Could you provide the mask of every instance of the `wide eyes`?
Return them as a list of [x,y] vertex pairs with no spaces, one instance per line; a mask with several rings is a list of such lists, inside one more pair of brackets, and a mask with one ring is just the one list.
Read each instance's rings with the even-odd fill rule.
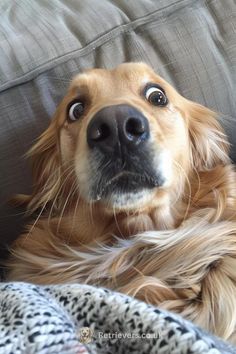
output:
[[144,93],[145,97],[149,103],[155,106],[166,106],[168,102],[168,100],[164,90],[160,87],[152,85],[151,87],[149,84],[148,88],[147,86]]
[[[162,88],[155,84],[150,84],[145,88],[144,92],[144,96],[147,101],[151,104],[155,106],[165,106],[168,104],[168,100],[164,90]],[[69,120],[73,122],[78,120],[83,116],[85,109],[85,104],[79,100],[78,99],[74,101],[73,101],[68,107],[67,115]]]
[[70,105],[68,111],[68,119],[71,121],[78,121],[76,120],[80,119],[84,112],[84,104],[82,102],[76,101]]

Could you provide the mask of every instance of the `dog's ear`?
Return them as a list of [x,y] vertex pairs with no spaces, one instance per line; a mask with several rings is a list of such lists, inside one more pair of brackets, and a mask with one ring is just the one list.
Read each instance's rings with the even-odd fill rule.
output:
[[57,136],[58,132],[56,121],[55,118],[51,123],[47,130],[40,136],[37,142],[30,150],[28,154],[32,162],[33,191],[30,197],[30,201],[28,205],[28,209],[33,211],[37,209],[47,205],[56,195],[58,191],[61,184],[61,168],[59,148],[59,136]]
[[47,130],[39,137],[35,145],[31,148],[27,154],[27,156],[31,161],[33,185],[31,195],[28,196],[24,195],[18,195],[11,200],[14,204],[23,205],[29,214],[33,213],[38,209],[43,211],[50,202],[57,196],[61,186],[61,163],[59,138],[60,130],[60,126],[57,118],[60,113],[60,105],[57,110],[53,119]]
[[193,167],[200,171],[211,169],[218,165],[223,165],[229,162],[228,151],[229,153],[229,144],[223,129],[216,118],[216,114],[207,108],[199,104],[190,101],[186,101],[186,108],[189,132],[190,142],[190,151],[191,163]]

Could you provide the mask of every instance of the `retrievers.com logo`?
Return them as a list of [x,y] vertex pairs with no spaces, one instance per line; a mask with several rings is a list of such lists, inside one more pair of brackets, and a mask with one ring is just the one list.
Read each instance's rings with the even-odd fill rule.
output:
[[91,328],[87,327],[84,327],[80,328],[80,329],[78,334],[80,342],[84,344],[87,344],[91,342],[93,337],[93,332]]
[[135,339],[133,338],[140,339],[159,339],[160,337],[160,333],[146,333],[126,332],[109,332],[111,333],[103,332],[99,331],[95,333],[91,328],[87,327],[81,327],[78,334],[80,342],[84,344],[88,344],[88,343],[92,342],[93,338],[96,337],[106,339]]

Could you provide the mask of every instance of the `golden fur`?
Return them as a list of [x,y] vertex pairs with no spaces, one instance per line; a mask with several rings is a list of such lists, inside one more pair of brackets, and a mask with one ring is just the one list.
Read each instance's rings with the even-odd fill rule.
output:
[[[38,212],[35,222],[13,245],[11,258],[8,263],[9,270],[8,279],[44,284],[79,282],[104,286],[128,294],[166,309],[177,312],[201,326],[226,339],[234,340],[236,321],[236,184],[234,168],[228,156],[228,143],[221,126],[212,111],[183,97],[170,85],[152,71],[147,65],[140,63],[121,64],[114,70],[93,69],[77,76],[73,81],[67,94],[60,105],[50,125],[29,153],[33,162],[34,187],[32,195],[18,197],[19,201],[26,204],[29,215]],[[168,176],[168,184],[155,189],[137,202],[127,199],[125,205],[113,207],[110,201],[91,201],[87,199],[90,180],[98,171],[88,166],[89,151],[85,136],[87,126],[94,114],[103,107],[122,103],[129,104],[139,109],[149,121],[154,151],[161,151],[163,169]],[[169,100],[168,107],[154,107],[141,96],[140,90],[147,81],[157,83],[164,88]],[[79,95],[86,96],[87,104],[84,116],[79,122],[69,123],[66,117],[66,106]]]

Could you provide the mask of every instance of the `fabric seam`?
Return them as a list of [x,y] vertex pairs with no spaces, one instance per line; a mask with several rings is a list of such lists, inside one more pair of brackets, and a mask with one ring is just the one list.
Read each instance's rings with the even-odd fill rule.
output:
[[[145,25],[157,20],[156,15],[159,13],[163,13],[165,11],[169,8],[173,7],[180,4],[189,2],[189,0],[178,0],[178,1],[155,11],[126,24],[122,24],[104,33],[98,38],[90,42],[84,47],[77,49],[71,51],[67,53],[57,57],[51,59],[47,61],[28,72],[12,80],[6,82],[0,85],[0,93],[8,89],[21,84],[32,80],[45,71],[47,71],[74,58],[82,57],[89,54],[92,51],[96,49],[118,37],[122,34],[126,34],[142,25]],[[51,66],[52,62],[55,65]],[[161,15],[159,14],[159,18]]]

